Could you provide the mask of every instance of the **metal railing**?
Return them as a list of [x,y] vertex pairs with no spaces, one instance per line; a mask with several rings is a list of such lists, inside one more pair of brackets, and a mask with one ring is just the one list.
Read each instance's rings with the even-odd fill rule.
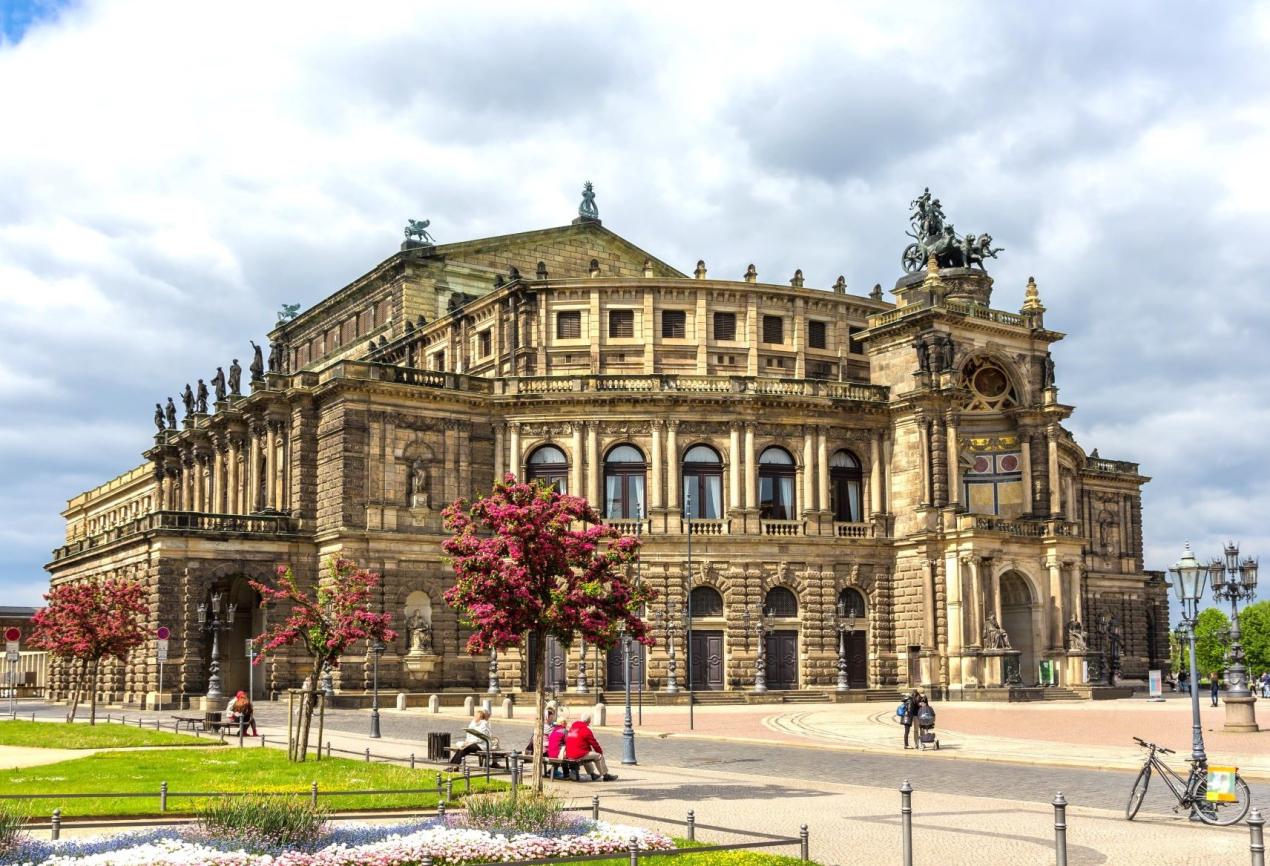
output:
[[299,530],[296,519],[286,514],[254,514],[250,515],[164,510],[146,514],[54,549],[53,556],[55,561],[140,533],[162,530],[177,530],[184,532],[228,533],[260,535],[293,534]]

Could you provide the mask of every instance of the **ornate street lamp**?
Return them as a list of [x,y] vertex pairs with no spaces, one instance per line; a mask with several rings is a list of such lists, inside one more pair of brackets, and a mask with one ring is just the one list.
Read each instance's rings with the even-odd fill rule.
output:
[[749,608],[743,609],[743,629],[747,637],[752,631],[756,634],[757,646],[754,692],[763,693],[767,692],[766,671],[766,635],[774,629],[774,616],[768,608],[760,607],[758,615],[754,618],[752,626]]
[[1224,550],[1224,559],[1214,559],[1209,567],[1214,600],[1230,602],[1232,611],[1226,676],[1227,690],[1225,699],[1226,719],[1224,730],[1232,732],[1256,732],[1258,728],[1255,718],[1255,697],[1249,689],[1238,611],[1238,602],[1252,600],[1256,590],[1258,563],[1252,556],[1240,561],[1238,544],[1228,542]]
[[497,695],[501,693],[501,686],[499,678],[499,666],[497,649],[491,646],[488,667],[488,673],[489,683],[486,694]]
[[234,620],[237,606],[230,602],[225,609],[225,619],[221,620],[221,606],[223,595],[219,592],[213,591],[210,597],[210,603],[200,603],[197,608],[198,627],[212,635],[212,646],[209,668],[208,689],[206,697],[209,702],[223,699],[222,686],[220,674],[220,659],[219,636],[222,631],[228,631]]
[[586,694],[589,690],[587,675],[586,648],[586,642],[584,638],[580,644],[579,661],[575,692],[579,694]]
[[1209,573],[1209,568],[1196,560],[1189,545],[1186,543],[1181,559],[1169,570],[1174,579],[1173,585],[1182,608],[1181,614],[1182,622],[1186,629],[1189,646],[1189,659],[1192,712],[1192,759],[1202,767],[1208,766],[1204,746],[1200,716],[1196,654],[1195,631],[1198,615],[1198,608]]
[[[632,715],[631,682],[632,669],[631,658],[631,638],[627,630],[625,619],[620,624],[623,657],[624,681],[624,713],[622,737],[623,749],[621,763],[625,765],[636,765],[635,738]],[[640,582],[640,550],[637,546],[635,565],[635,583],[637,587]],[[640,508],[636,530],[637,540],[642,534],[643,514]]]
[[679,690],[677,668],[677,661],[674,638],[681,624],[680,619],[681,613],[675,601],[668,599],[663,607],[663,611],[658,611],[654,619],[656,627],[663,634],[667,647],[668,655],[666,694],[677,694]]
[[850,690],[845,644],[846,634],[855,632],[856,620],[856,614],[854,610],[849,610],[844,600],[840,599],[837,605],[835,620],[839,640],[837,666],[837,680],[836,691],[842,693]]
[[[381,738],[379,701],[379,685],[378,680],[380,659],[386,648],[385,644],[379,639],[375,639],[371,644],[370,649],[372,656],[373,679],[372,690],[372,704],[370,718],[369,738]],[[382,616],[384,612],[384,587],[382,576],[379,587],[379,611]]]

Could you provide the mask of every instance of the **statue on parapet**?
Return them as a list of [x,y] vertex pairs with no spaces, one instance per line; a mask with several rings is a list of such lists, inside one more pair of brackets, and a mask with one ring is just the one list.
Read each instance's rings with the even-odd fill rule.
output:
[[183,402],[185,413],[185,418],[189,418],[194,412],[195,404],[195,398],[193,390],[188,382],[181,394],[181,398]]
[[298,315],[301,304],[289,304],[283,303],[278,314],[278,325],[283,325],[295,319]]
[[408,219],[408,224],[404,229],[405,241],[403,248],[408,247],[427,246],[435,244],[435,240],[426,229],[430,226],[430,219],[421,220]]
[[196,411],[200,414],[207,414],[209,393],[204,381],[201,378],[197,380],[198,384],[196,395]]
[[226,378],[222,368],[218,366],[215,375],[212,379],[212,384],[215,394],[215,398],[218,403],[222,402],[226,399],[227,391]]
[[263,379],[265,369],[264,365],[262,348],[253,341],[249,341],[253,348],[253,359],[249,367],[252,382]]
[[1047,389],[1055,386],[1055,365],[1051,353],[1047,352],[1042,361],[1042,388]]
[[165,418],[168,429],[175,429],[177,425],[177,414],[175,405],[172,397],[168,397],[165,409]]
[[579,206],[578,213],[580,219],[585,220],[599,220],[599,215],[598,208],[595,201],[595,192],[592,182],[588,180],[584,184],[582,195],[582,200]]
[[270,347],[270,352],[268,360],[268,371],[271,373],[284,373],[284,354],[283,343],[280,341],[272,341]]
[[241,396],[241,377],[242,369],[236,357],[231,364],[228,379],[228,387],[230,396]]
[[932,197],[927,187],[921,194],[910,203],[910,230],[905,233],[914,240],[902,252],[901,262],[904,273],[915,273],[926,267],[932,255],[940,267],[956,268],[977,266],[984,271],[984,260],[994,258],[1003,249],[992,247],[992,237],[988,234],[968,234],[964,237],[959,237],[943,212],[940,200]]
[[1007,632],[1001,627],[994,613],[989,613],[985,620],[983,636],[983,644],[985,649],[1012,649]]
[[154,422],[157,428],[158,432],[162,433],[166,430],[165,417],[164,411],[162,406],[159,402],[155,404]]

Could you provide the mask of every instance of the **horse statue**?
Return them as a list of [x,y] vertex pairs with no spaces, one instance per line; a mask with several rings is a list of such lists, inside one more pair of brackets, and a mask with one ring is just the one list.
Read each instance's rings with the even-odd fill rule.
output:
[[972,234],[967,234],[963,241],[963,255],[965,267],[971,267],[977,264],[981,270],[986,270],[984,264],[985,258],[997,258],[997,253],[1001,252],[1004,248],[992,248],[992,235],[985,233],[977,237]]

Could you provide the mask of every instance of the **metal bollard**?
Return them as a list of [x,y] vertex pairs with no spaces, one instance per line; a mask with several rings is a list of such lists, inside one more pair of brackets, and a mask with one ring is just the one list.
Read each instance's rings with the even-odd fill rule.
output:
[[266,738],[264,734],[260,734],[260,748],[264,748],[266,744]]
[[1067,854],[1067,843],[1066,836],[1067,826],[1065,818],[1065,811],[1067,802],[1060,790],[1052,802],[1055,814],[1054,819],[1056,859],[1056,866],[1067,866],[1068,861]]
[[689,841],[695,841],[695,811],[690,809],[687,814],[686,829],[686,836]]
[[155,730],[158,731],[160,730],[160,720],[156,718],[154,721],[155,726]]
[[52,814],[50,832],[50,839],[54,841],[60,839],[61,821],[61,812],[60,808],[55,808]]
[[804,862],[809,862],[809,833],[807,824],[800,825],[799,839],[800,837],[800,859]]
[[139,717],[138,716],[137,722],[137,726],[140,730],[141,729],[143,724],[143,718]]
[[328,739],[326,746],[326,757],[329,759],[332,753],[332,744]]
[[437,807],[437,814],[438,818],[444,820],[446,813],[446,805],[444,801],[439,801]]
[[629,866],[638,866],[639,854],[638,841],[636,837],[632,837],[628,845],[629,859]]
[[420,866],[433,866],[433,861],[430,856],[424,855],[420,860]]
[[900,787],[902,820],[902,866],[913,866],[912,831],[912,793],[913,789],[910,783],[906,778]]
[[449,802],[453,800],[453,786],[454,780],[452,776],[447,779],[446,790],[446,802]]
[[1250,849],[1252,866],[1265,866],[1265,848],[1263,831],[1266,822],[1259,809],[1253,809],[1247,819],[1250,832]]
[[162,781],[160,785],[159,804],[159,808],[160,812],[167,812],[168,784],[166,781]]
[[436,776],[436,791],[439,798],[442,791],[442,773],[438,772]]
[[410,769],[413,770],[416,768],[416,761],[415,754],[411,752],[410,757]]
[[312,806],[316,807],[318,803],[318,782],[312,781],[310,789],[310,798]]
[[465,791],[466,795],[471,793],[471,767],[465,764],[463,769],[464,773]]
[[593,796],[591,799],[591,808],[592,820],[599,821],[600,801],[598,796]]

